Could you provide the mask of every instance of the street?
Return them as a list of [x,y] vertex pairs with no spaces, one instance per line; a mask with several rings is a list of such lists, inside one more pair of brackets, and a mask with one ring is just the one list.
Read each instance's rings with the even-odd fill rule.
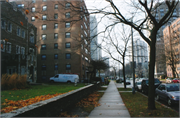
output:
[[[178,104],[176,105],[170,106],[172,107],[168,106],[167,102],[162,100],[158,100],[158,102],[168,107],[169,107],[174,110],[178,112],[179,112],[179,105]],[[118,83],[117,86],[119,88],[123,88],[124,87],[124,83],[122,82],[123,83]],[[128,88],[132,88],[133,86],[133,80],[130,80],[131,84],[126,86]],[[148,96],[141,92],[140,93],[142,94],[148,97]]]

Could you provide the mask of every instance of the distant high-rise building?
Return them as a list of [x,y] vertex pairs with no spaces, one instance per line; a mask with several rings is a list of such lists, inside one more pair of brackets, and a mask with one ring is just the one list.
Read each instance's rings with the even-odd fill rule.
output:
[[28,9],[30,11],[27,15],[29,21],[37,27],[37,62],[38,60],[37,67],[37,77],[39,82],[45,82],[49,81],[49,78],[59,73],[67,73],[78,74],[80,77],[80,81],[87,77],[87,73],[91,58],[90,55],[90,43],[89,39],[90,35],[89,18],[89,14],[86,7],[84,0],[73,0],[69,1],[57,0],[17,0],[16,2],[18,6],[22,6],[24,10]]
[[98,49],[98,44],[97,29],[97,20],[95,16],[90,16],[90,30],[91,44],[90,43],[91,47],[91,58],[94,60],[99,60]]

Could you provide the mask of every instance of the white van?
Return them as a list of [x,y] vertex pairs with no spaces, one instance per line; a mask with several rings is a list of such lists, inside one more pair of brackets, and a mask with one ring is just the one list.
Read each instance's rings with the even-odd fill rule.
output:
[[53,77],[50,77],[50,82],[53,82],[51,83],[56,82],[64,82],[67,83],[65,82],[70,83],[75,83],[79,82],[79,76],[75,74],[57,74]]

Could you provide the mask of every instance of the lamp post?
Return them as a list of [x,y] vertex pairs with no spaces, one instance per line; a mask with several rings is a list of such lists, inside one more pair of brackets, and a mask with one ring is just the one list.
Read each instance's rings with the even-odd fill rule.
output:
[[[133,30],[131,26],[131,33],[132,37],[131,35],[132,41],[132,65],[133,79],[133,84],[132,93],[135,94],[135,76],[134,63],[134,52],[133,39]],[[133,21],[133,20],[132,19],[132,21]]]

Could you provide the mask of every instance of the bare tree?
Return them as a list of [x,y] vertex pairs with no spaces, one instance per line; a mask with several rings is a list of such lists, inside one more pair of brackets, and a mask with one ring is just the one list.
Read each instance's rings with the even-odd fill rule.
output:
[[[155,4],[156,0],[149,0],[151,1],[146,0],[142,1],[143,0],[138,0],[138,2],[135,1],[130,4],[136,8],[136,10],[133,9],[133,11],[129,13],[129,17],[124,15],[123,14],[119,8],[120,7],[116,5],[113,0],[106,0],[104,1],[108,2],[111,8],[111,10],[107,10],[106,8],[108,7],[101,9],[97,9],[92,12],[95,14],[101,14],[105,15],[102,17],[107,17],[111,18],[111,24],[106,27],[105,30],[112,26],[113,26],[119,23],[122,23],[132,27],[132,28],[136,30],[139,34],[148,44],[150,48],[150,54],[149,73],[149,80],[148,108],[149,110],[153,110],[156,109],[155,104],[154,95],[155,97],[154,84],[154,69],[155,65],[156,49],[156,45],[157,33],[160,28],[166,23],[168,22],[168,21],[172,16],[173,12],[179,1],[174,0],[168,1],[164,1],[165,5],[168,7],[168,11],[165,14],[160,20],[156,20],[156,8],[160,6],[162,4],[156,4],[156,6],[154,6],[154,2]],[[137,18],[140,12],[141,13],[143,14],[143,18]],[[147,35],[143,32],[146,31],[150,34]]]

